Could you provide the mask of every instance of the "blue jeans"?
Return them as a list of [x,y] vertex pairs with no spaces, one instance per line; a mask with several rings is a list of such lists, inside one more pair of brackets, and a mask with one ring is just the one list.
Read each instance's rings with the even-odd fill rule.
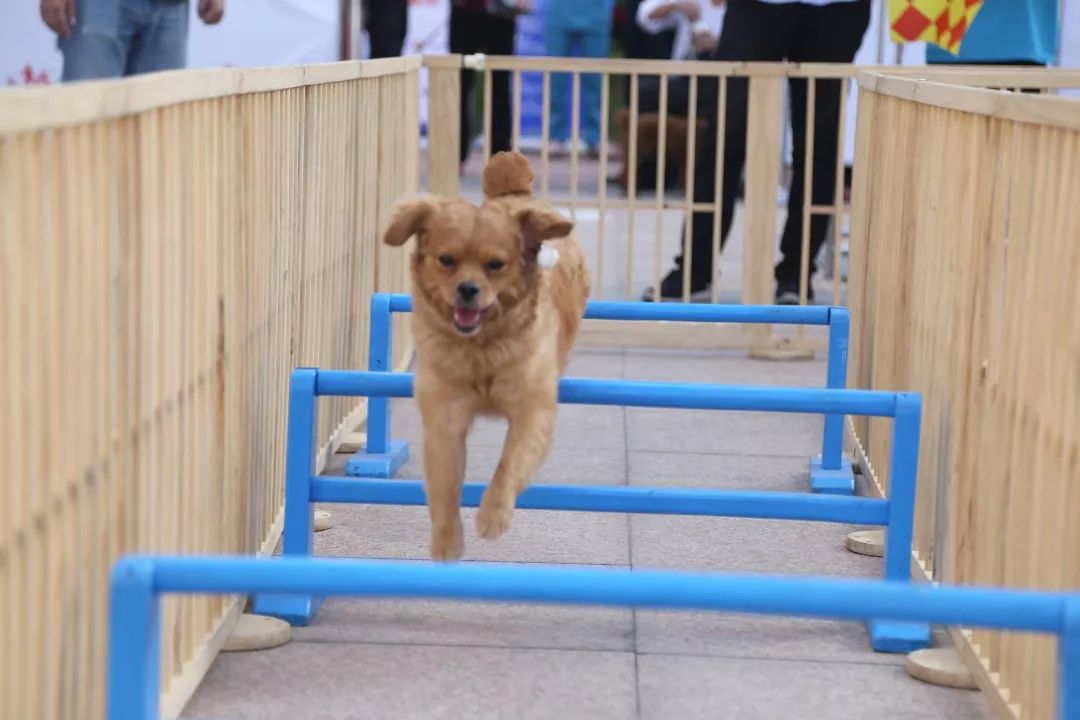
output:
[[182,68],[186,66],[189,4],[184,0],[79,0],[76,4],[77,19],[70,36],[57,41],[63,57],[62,82],[85,80],[117,78],[128,75]]
[[[545,31],[546,55],[554,57],[606,58],[610,50],[610,32],[582,32],[549,25]],[[598,74],[583,74],[581,78],[580,119],[582,134],[587,145],[592,148],[598,148],[600,143],[601,89],[602,76]],[[565,142],[571,133],[570,122],[570,105],[572,101],[568,83],[570,76],[564,73],[553,73],[551,81],[550,138],[554,141]]]

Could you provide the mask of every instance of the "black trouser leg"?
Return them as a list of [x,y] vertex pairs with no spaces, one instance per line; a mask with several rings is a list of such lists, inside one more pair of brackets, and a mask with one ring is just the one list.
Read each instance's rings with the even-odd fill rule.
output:
[[367,15],[365,21],[370,43],[371,59],[401,56],[407,29],[408,0],[375,0],[366,4]]
[[[802,250],[803,206],[805,197],[807,81],[803,79],[789,80],[793,150],[792,178],[789,191],[787,216],[781,239],[782,259],[775,269],[775,278],[779,284],[796,284],[799,280]],[[815,90],[814,149],[811,167],[812,184],[811,205],[831,205],[835,199],[836,161],[838,145],[840,80],[817,80]],[[809,238],[810,276],[814,270],[812,263],[825,240],[829,218],[824,215],[811,215]]]
[[[714,58],[720,61],[778,61],[783,59],[793,19],[798,11],[795,5],[766,3],[755,0],[729,0],[720,39]],[[748,81],[744,78],[727,78],[725,121],[720,131],[724,133],[720,206],[720,246],[725,245],[731,227],[746,151]],[[716,188],[717,124],[717,105],[718,83],[699,82],[698,114],[707,124],[703,140],[696,152],[694,172],[694,201],[712,204],[715,199]],[[713,212],[698,212],[692,214],[692,285],[709,282],[712,276],[715,218]],[[681,266],[685,260],[680,253],[675,262]]]
[[[513,55],[516,22],[503,18],[497,18],[487,14],[455,10],[452,6],[450,17],[450,34],[449,43],[451,53],[466,55],[481,52],[497,55]],[[493,153],[511,149],[512,116],[511,83],[510,72],[492,73],[491,148]],[[461,98],[460,111],[461,133],[460,160],[463,164],[468,156],[472,138],[472,92],[474,87],[475,71],[463,69],[461,73]]]
[[[729,78],[727,84],[725,124],[719,130],[723,132],[724,144],[721,166],[722,177],[719,238],[721,247],[725,244],[732,223],[738,188],[745,159],[748,84],[745,78]],[[713,203],[716,198],[716,162],[718,147],[716,101],[715,97],[704,97],[705,104],[699,108],[699,116],[704,118],[707,124],[703,140],[696,153],[694,172],[694,202]],[[711,280],[716,219],[713,211],[693,213],[691,231],[692,253],[692,285]],[[684,260],[681,254],[675,261],[681,266]]]
[[[475,37],[482,17],[475,13],[463,12],[451,6],[449,33],[449,49],[452,54],[468,54],[478,51]],[[463,69],[460,74],[460,137],[459,160],[462,164],[467,159],[472,136],[471,119],[471,111],[473,80],[473,71]]]
[[[871,9],[869,0],[856,0],[817,7],[804,8],[805,15],[794,34],[789,59],[795,62],[849,63],[853,61],[869,23]],[[798,282],[802,260],[803,199],[805,195],[807,85],[805,80],[793,79],[790,84],[793,144],[793,177],[789,193],[788,212],[781,240],[782,259],[775,269],[777,284],[793,285]],[[815,111],[813,120],[814,156],[810,158],[812,179],[811,204],[816,205],[831,205],[835,197],[836,166],[837,160],[841,80],[817,80],[815,94]],[[828,224],[828,216],[813,216],[810,224],[809,243],[809,274],[813,275],[815,258],[825,240]]]

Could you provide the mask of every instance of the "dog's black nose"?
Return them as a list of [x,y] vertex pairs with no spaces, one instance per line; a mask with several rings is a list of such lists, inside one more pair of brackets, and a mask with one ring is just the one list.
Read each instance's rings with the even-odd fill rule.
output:
[[464,302],[468,303],[474,301],[479,292],[479,288],[474,282],[463,282],[458,285],[457,291],[460,299]]

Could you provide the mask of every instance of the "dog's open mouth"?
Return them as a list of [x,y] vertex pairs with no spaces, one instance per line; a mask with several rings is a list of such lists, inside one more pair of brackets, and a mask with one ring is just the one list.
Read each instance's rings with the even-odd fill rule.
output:
[[454,307],[453,316],[453,323],[456,330],[463,335],[471,335],[478,331],[481,325],[485,310],[480,308],[458,305]]

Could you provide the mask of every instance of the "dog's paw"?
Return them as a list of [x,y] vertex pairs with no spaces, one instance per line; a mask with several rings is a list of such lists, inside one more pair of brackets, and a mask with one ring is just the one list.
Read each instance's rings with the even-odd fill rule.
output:
[[490,540],[496,539],[505,533],[510,526],[513,507],[512,503],[494,499],[489,491],[484,494],[476,519],[476,528],[480,537]]
[[437,562],[452,562],[460,559],[463,555],[464,545],[462,529],[459,523],[450,528],[432,529],[430,548],[431,559]]

